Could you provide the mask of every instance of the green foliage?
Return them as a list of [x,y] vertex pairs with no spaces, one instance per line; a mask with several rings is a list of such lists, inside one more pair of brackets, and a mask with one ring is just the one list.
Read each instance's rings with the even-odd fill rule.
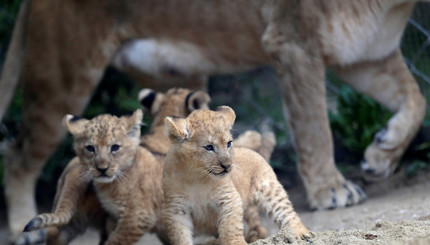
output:
[[15,21],[16,16],[18,12],[21,1],[22,0],[0,0],[0,7],[1,5],[0,12],[0,41],[4,41],[11,34]]
[[[16,15],[18,11],[21,0],[0,0],[0,72],[3,65],[3,56],[5,55],[7,47],[13,28],[15,21]],[[20,120],[20,109],[16,110],[16,106],[22,104],[22,95],[16,95],[12,103],[11,108],[15,109],[9,109],[9,118],[6,117],[2,120],[5,126],[11,125]],[[3,185],[3,158],[4,157],[0,156],[0,185]],[[2,141],[6,138],[10,137],[9,132],[1,130],[0,135],[0,141]],[[18,94],[19,92],[22,90],[18,90]]]
[[411,177],[412,176],[416,175],[418,172],[426,168],[427,164],[426,162],[419,160],[414,160],[406,167],[405,172],[406,175]]
[[[424,141],[415,146],[408,150],[403,158],[405,163],[401,164],[404,166],[406,175],[411,177],[415,175],[419,172],[424,169],[429,165],[430,161],[430,142],[425,139],[424,140]],[[425,126],[424,129],[426,128]]]
[[[20,6],[21,0],[0,0],[0,73],[3,66],[4,58],[7,48],[13,29],[15,22],[16,17]],[[17,126],[21,120],[22,94],[22,90],[18,88],[12,101],[8,111],[2,121],[7,128],[9,132],[4,132],[3,129],[0,133],[0,140],[6,138],[15,136]]]
[[351,87],[343,86],[340,90],[337,99],[337,113],[329,112],[329,117],[332,130],[334,134],[340,138],[342,142],[350,151],[358,154],[362,154],[367,146],[371,143],[376,132],[385,127],[385,122],[393,115],[387,110],[368,97],[355,92]]
[[430,142],[424,142],[420,144],[416,147],[415,146],[415,151],[425,152],[428,158],[430,158]]
[[13,122],[17,122],[21,121],[21,117],[23,101],[23,92],[21,87],[19,87],[15,92],[14,97],[8,109],[7,117],[8,119],[9,120]]
[[[428,105],[427,105],[425,118],[424,119],[423,126],[429,127],[430,125],[430,106]],[[427,103],[430,102],[430,95],[428,96],[426,96],[426,99]],[[430,92],[429,90],[429,95],[430,93]],[[430,90],[430,88],[428,89]]]
[[21,0],[0,0],[0,67],[2,67],[3,61],[3,57],[6,51],[9,40],[13,30],[13,27],[15,23],[15,19],[18,12]]

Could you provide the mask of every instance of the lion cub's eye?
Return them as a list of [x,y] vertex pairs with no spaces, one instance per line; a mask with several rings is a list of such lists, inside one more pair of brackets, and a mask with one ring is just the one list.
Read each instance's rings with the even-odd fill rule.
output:
[[214,146],[212,145],[207,145],[203,147],[208,151],[214,151]]
[[116,144],[115,144],[111,146],[111,152],[113,153],[119,150],[120,148],[120,146]]
[[87,151],[94,153],[95,151],[95,147],[91,145],[89,145],[85,147]]
[[229,141],[227,144],[227,148],[230,148],[232,143],[232,141]]

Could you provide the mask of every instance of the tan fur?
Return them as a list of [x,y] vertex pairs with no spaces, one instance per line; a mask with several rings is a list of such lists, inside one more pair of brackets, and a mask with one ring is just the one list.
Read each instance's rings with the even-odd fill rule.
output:
[[250,205],[257,204],[266,210],[281,228],[290,227],[297,238],[305,238],[310,236],[310,232],[301,222],[294,210],[283,187],[278,181],[270,165],[258,154],[251,150],[244,148],[234,148],[230,131],[235,119],[235,113],[230,107],[222,106],[215,111],[205,110],[197,110],[193,112],[186,118],[179,118],[167,117],[165,121],[168,128],[172,143],[166,158],[163,174],[163,187],[165,200],[162,211],[163,217],[169,237],[173,244],[192,244],[192,234],[204,232],[209,233],[218,232],[221,244],[247,244],[243,235],[243,210]]
[[261,134],[256,131],[252,130],[247,130],[236,138],[234,141],[234,145],[237,147],[244,147],[255,151],[262,155],[265,160],[269,162],[273,151],[276,144],[276,139],[274,133],[270,131],[266,131]]
[[[157,114],[154,120],[149,133],[145,135],[141,138],[141,145],[153,152],[160,161],[164,163],[165,157],[171,144],[168,134],[167,129],[164,124],[164,117],[169,116],[184,117],[196,109],[209,109],[208,105],[210,98],[206,93],[199,91],[192,93],[187,104],[183,101],[191,91],[186,89],[171,89],[164,95],[161,93],[156,93],[156,98],[153,105],[149,110],[153,114]],[[234,144],[239,144],[243,147],[253,149],[269,160],[276,143],[273,133],[269,131],[264,132],[263,136],[255,131],[245,131],[234,140]],[[246,242],[252,242],[258,239],[266,238],[268,234],[266,230],[260,222],[258,210],[255,206],[251,206],[245,210],[244,218],[248,226],[246,238]],[[141,92],[146,91],[145,94],[149,93],[151,90],[146,89]],[[199,108],[194,108],[192,104],[197,104]]]
[[[31,220],[25,229],[29,231],[49,226],[60,226],[68,224],[72,217],[76,220],[80,213],[90,222],[102,221],[102,225],[107,225],[103,221],[108,216],[100,209],[103,207],[116,224],[104,244],[134,244],[146,232],[151,231],[156,232],[162,236],[161,222],[158,218],[162,199],[161,181],[160,177],[162,170],[162,166],[147,149],[139,147],[140,127],[143,113],[138,109],[132,116],[119,118],[109,115],[101,115],[91,120],[81,119],[74,121],[71,116],[65,116],[64,122],[68,130],[74,137],[74,147],[78,157],[71,161],[66,170],[71,169],[63,177],[64,185],[61,186],[59,197],[56,202],[53,214],[42,214]],[[51,244],[67,244],[69,240],[65,240],[59,234],[51,236],[47,241],[58,240]],[[94,191],[86,192],[92,186],[94,187]]]
[[[65,124],[74,137],[74,145],[81,164],[85,166],[87,175],[92,179],[96,194],[103,207],[116,222],[115,228],[109,236],[105,244],[132,244],[138,241],[145,232],[152,231],[163,234],[158,213],[162,199],[162,193],[159,177],[163,168],[149,151],[139,146],[140,132],[140,126],[142,118],[142,112],[138,110],[130,117],[117,118],[107,115],[101,115],[89,121],[82,119],[74,122],[67,118]],[[90,145],[94,149],[87,149]]]
[[[384,177],[391,173],[423,119],[426,105],[417,85],[400,57],[399,44],[402,33],[415,2],[411,0],[357,0],[353,1],[333,0],[321,1],[311,0],[293,1],[221,0],[216,2],[188,0],[184,1],[97,1],[93,0],[60,2],[52,0],[23,1],[23,8],[29,8],[20,16],[5,65],[0,87],[16,84],[19,78],[23,81],[24,96],[22,129],[20,135],[5,157],[5,191],[8,208],[9,227],[13,236],[17,235],[27,220],[37,213],[33,196],[35,183],[46,160],[65,133],[60,124],[62,116],[67,113],[80,114],[84,109],[106,66],[111,63],[125,70],[136,69],[158,76],[165,74],[179,74],[188,78],[204,78],[207,74],[236,72],[262,65],[273,65],[278,73],[285,111],[298,157],[298,167],[305,185],[311,209],[333,208],[356,204],[364,200],[365,196],[359,187],[345,179],[335,167],[332,140],[326,111],[324,79],[326,66],[335,66],[345,80],[360,91],[369,95],[395,112],[387,127],[366,151],[364,169],[368,172]],[[12,89],[2,89],[0,98],[11,98]],[[7,104],[6,100],[1,103],[0,113],[4,113]],[[385,69],[387,63],[402,69]],[[164,83],[144,80],[158,86]]]
[[[56,195],[53,207],[53,212],[39,215],[31,220],[24,230],[27,231],[48,227],[47,234],[47,245],[67,244],[78,235],[81,234],[90,226],[97,228],[100,232],[100,244],[104,244],[107,237],[113,229],[108,226],[112,224],[115,228],[115,223],[109,215],[105,212],[96,196],[92,178],[89,178],[87,169],[81,162],[77,156],[67,165],[58,182]],[[187,89],[174,88],[169,90],[166,94],[156,93],[154,97],[154,101],[146,108],[154,117],[154,121],[148,134],[142,136],[140,144],[154,156],[157,160],[159,165],[163,166],[165,155],[170,145],[167,130],[162,119],[167,115],[186,116],[192,111],[197,108],[192,107],[207,108],[210,98],[206,93],[199,91],[194,92]],[[261,238],[267,237],[267,232],[260,222],[258,211],[254,207],[250,207],[247,211],[244,217],[250,227],[247,236],[247,241],[251,242]],[[260,140],[260,142],[255,142],[259,148],[262,143],[260,134],[254,131],[251,133],[246,133],[239,136],[244,147],[251,147],[254,145],[246,142]],[[139,100],[143,101],[144,97],[155,92],[149,89],[144,89],[140,92]],[[166,243],[166,239],[162,234],[158,234],[161,240]],[[157,178],[161,179],[161,175],[151,175],[152,179]],[[273,151],[274,144],[268,144]],[[140,161],[145,163],[145,158]],[[127,175],[123,178],[129,178]]]
[[83,233],[89,226],[97,228],[100,232],[100,244],[103,244],[107,238],[107,232],[114,229],[108,229],[108,222],[113,222],[110,218],[108,221],[108,214],[105,212],[97,198],[92,181],[88,176],[86,168],[81,163],[78,157],[74,157],[67,165],[60,178],[57,185],[57,190],[53,206],[52,213],[48,213],[39,215],[29,223],[34,222],[42,222],[36,227],[32,227],[32,229],[38,229],[44,227],[48,227],[46,233],[46,245],[58,245],[67,244],[77,236]]

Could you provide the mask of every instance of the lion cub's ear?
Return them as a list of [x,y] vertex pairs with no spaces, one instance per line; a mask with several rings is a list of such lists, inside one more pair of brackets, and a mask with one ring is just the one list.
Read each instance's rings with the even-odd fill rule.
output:
[[211,99],[209,95],[205,92],[201,91],[194,91],[196,92],[191,92],[191,93],[187,95],[185,103],[186,103],[186,107],[188,108],[189,112],[191,112],[198,109],[209,109],[208,103],[209,103]]
[[83,133],[85,129],[85,125],[89,122],[87,121],[89,120],[80,118],[79,117],[68,114],[69,115],[64,116],[63,121],[63,125],[66,127],[67,131],[73,135],[77,135]]
[[191,136],[188,128],[186,119],[182,118],[172,117],[166,117],[165,120],[165,124],[168,129],[170,136],[179,140],[183,140],[187,139]]
[[151,114],[151,115],[155,115],[159,110],[162,103],[164,99],[164,95],[162,93],[158,93],[149,88],[145,88],[140,91],[138,95],[138,99],[145,110]]
[[233,126],[236,116],[234,110],[228,106],[220,106],[218,107],[217,107],[216,111],[222,114],[228,124],[229,127],[231,128]]
[[142,110],[138,109],[130,116],[129,117],[125,117],[126,123],[127,136],[131,137],[132,138],[139,138],[140,136],[140,130],[142,122],[143,114]]

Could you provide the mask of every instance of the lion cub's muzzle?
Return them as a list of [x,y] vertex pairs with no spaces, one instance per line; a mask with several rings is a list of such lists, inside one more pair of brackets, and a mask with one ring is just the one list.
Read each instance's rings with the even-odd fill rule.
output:
[[96,181],[101,182],[109,182],[113,180],[115,176],[110,167],[109,164],[97,164],[95,167],[96,171],[94,175],[96,179]]
[[229,162],[222,162],[220,161],[218,162],[219,168],[220,171],[216,172],[211,172],[215,175],[224,175],[230,172],[232,168],[232,164],[229,160]]

